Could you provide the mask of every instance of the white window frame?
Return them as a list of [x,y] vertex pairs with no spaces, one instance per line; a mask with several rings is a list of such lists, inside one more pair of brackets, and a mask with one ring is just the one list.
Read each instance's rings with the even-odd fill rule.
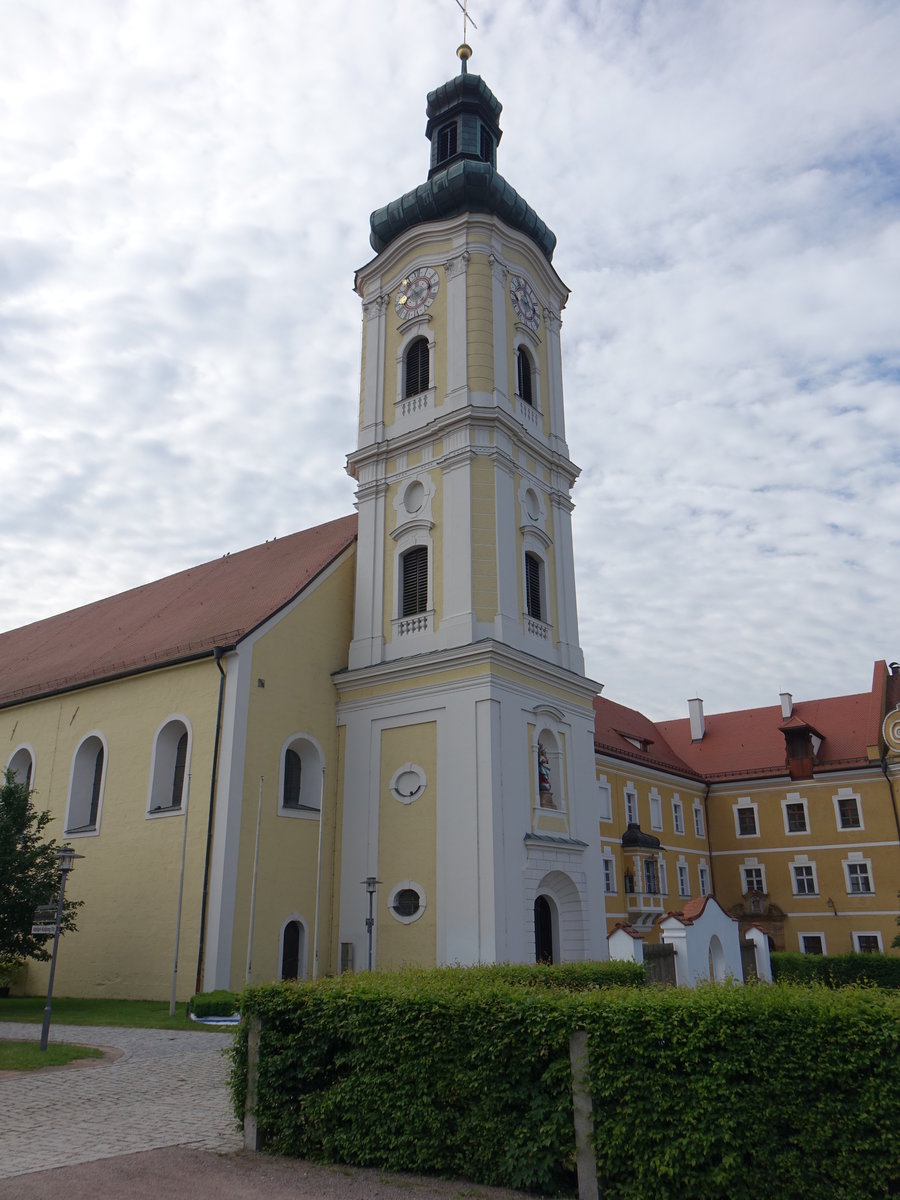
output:
[[877,953],[884,953],[883,944],[881,932],[876,930],[863,930],[861,931],[853,931],[852,935],[854,950],[857,953],[873,953],[869,951],[864,951],[860,949],[859,942],[859,937],[873,937],[877,939],[878,945]]
[[684,822],[684,808],[683,803],[680,798],[676,795],[672,801],[673,828],[675,834],[683,836],[685,831]]
[[[64,839],[99,836],[109,763],[109,751],[106,738],[99,730],[95,729],[85,734],[79,741],[73,754],[71,763],[64,829]],[[82,746],[91,738],[99,739],[103,749],[103,763],[99,791],[96,819],[93,826],[70,829],[72,796],[77,758]]]
[[625,817],[626,825],[632,823],[639,824],[639,812],[638,795],[637,790],[631,782],[628,782],[624,790],[625,810]]
[[752,890],[758,889],[750,889],[747,882],[747,871],[760,872],[762,886],[759,890],[764,894],[768,894],[766,871],[765,864],[761,863],[756,858],[749,858],[744,860],[740,867],[741,873],[742,894],[747,895]]
[[701,896],[710,895],[710,878],[709,867],[706,862],[701,862],[698,866],[699,891]]
[[[810,824],[807,798],[802,796],[798,793],[788,793],[781,802],[785,835],[789,837],[796,837],[810,834]],[[792,831],[789,827],[788,806],[799,805],[803,807],[805,829]]]
[[604,873],[604,895],[613,895],[617,894],[616,864],[614,856],[608,852],[604,852],[602,858]]
[[[791,880],[792,893],[795,898],[801,898],[819,895],[819,888],[816,863],[812,861],[805,855],[797,855],[789,864]],[[800,890],[798,886],[798,872],[800,868],[811,873],[813,890]]]
[[[320,742],[309,733],[304,731],[296,731],[286,738],[282,745],[279,760],[277,803],[277,815],[298,819],[315,820],[320,819],[324,789],[324,755]],[[311,765],[316,774],[312,782],[305,785],[303,775],[303,768],[310,770],[310,760],[301,754],[301,806],[284,806],[284,797],[285,769],[286,752],[298,742],[306,742],[316,753],[318,762]],[[311,794],[318,797],[318,808],[313,804],[303,804],[303,798]]]
[[[422,409],[429,409],[433,414],[435,403],[435,387],[434,380],[436,335],[429,316],[425,315],[408,322],[403,336],[398,347],[397,362],[397,380],[395,410],[401,417],[412,415]],[[406,396],[406,357],[412,342],[422,337],[428,342],[429,376],[429,386],[423,391]]]
[[[851,833],[865,830],[861,798],[860,794],[849,787],[841,787],[833,797],[833,801],[835,813],[836,827],[839,832],[847,832]],[[859,820],[859,825],[843,825],[840,810],[840,800],[855,800],[857,813]]]
[[[876,890],[871,859],[864,858],[862,854],[850,854],[847,859],[842,860],[842,866],[844,871],[845,881],[848,896],[874,896]],[[870,890],[851,889],[851,875],[850,870],[851,866],[865,868]]]
[[662,798],[657,789],[652,787],[649,795],[650,813],[650,828],[659,831],[663,830],[662,803]]
[[658,876],[660,896],[668,896],[669,893],[666,861],[661,853],[658,858]]
[[605,775],[598,782],[598,804],[599,820],[611,822],[613,820],[612,797],[612,789]]
[[810,951],[806,949],[804,939],[809,938],[816,937],[820,939],[822,948],[821,952],[822,956],[827,955],[827,948],[825,936],[824,932],[812,931],[803,931],[798,934],[798,941],[800,952],[805,955],[810,954],[818,955],[818,951]]
[[692,807],[695,836],[700,837],[705,837],[705,823],[702,804],[699,800],[694,800]]
[[[183,814],[186,810],[188,795],[188,781],[190,773],[192,745],[192,726],[186,715],[181,713],[173,713],[166,717],[155,733],[151,750],[151,764],[147,800],[146,819],[166,818]],[[180,805],[165,805],[154,811],[153,800],[159,772],[164,769],[168,777],[176,764],[168,758],[160,746],[160,739],[173,724],[182,725],[187,735],[187,742]],[[166,794],[170,794],[172,781],[170,776],[163,784]]]
[[[742,840],[760,836],[760,829],[758,813],[758,802],[752,802],[749,798],[739,798],[736,804],[733,805],[734,821],[735,833],[736,837]],[[752,809],[754,817],[755,832],[751,833],[742,833],[740,828],[739,815],[739,810]]]
[[[30,761],[30,773],[27,784],[32,791],[35,787],[36,763],[36,758],[33,746],[28,743],[19,743],[7,759],[6,769],[16,771],[16,781],[22,783],[26,782],[25,778],[20,779],[19,774],[22,760],[27,756]],[[16,759],[20,760],[17,766]]]
[[685,860],[680,860],[677,864],[678,886],[679,897],[685,898],[690,896],[690,876],[689,865]]

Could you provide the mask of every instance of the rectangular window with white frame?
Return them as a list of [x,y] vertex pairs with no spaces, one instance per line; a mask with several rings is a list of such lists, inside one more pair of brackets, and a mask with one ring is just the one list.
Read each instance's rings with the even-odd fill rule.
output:
[[754,892],[766,894],[766,888],[765,867],[755,862],[750,862],[742,865],[741,870],[743,890],[744,895]]
[[693,818],[695,834],[698,837],[705,837],[705,826],[703,808],[701,803],[695,799],[693,806]]
[[710,894],[709,875],[709,870],[707,864],[700,864],[698,868],[699,886],[701,897]]
[[875,892],[871,862],[860,855],[853,855],[842,863],[844,871],[848,895],[869,895]]
[[809,833],[809,824],[807,800],[796,793],[791,793],[782,802],[783,816],[785,833],[790,835]]
[[638,799],[636,790],[629,784],[625,790],[625,815],[627,824],[639,824],[638,809]]
[[677,866],[678,882],[679,897],[688,897],[690,893],[689,868],[686,862],[679,862]]
[[852,934],[854,951],[858,953],[883,953],[883,945],[880,932],[854,932]]
[[667,865],[664,858],[660,856],[659,863],[659,876],[660,894],[664,896],[668,895]]
[[860,797],[848,788],[841,788],[833,798],[837,826],[839,830],[844,831],[860,830],[864,829]]
[[650,825],[653,830],[663,830],[662,809],[662,799],[658,792],[651,791],[650,796]]
[[805,857],[789,864],[792,880],[793,892],[794,896],[812,896],[818,894],[817,876],[815,864],[808,861]]
[[682,801],[677,797],[672,800],[673,826],[675,834],[684,835],[684,811]]
[[733,806],[736,836],[740,838],[755,837],[759,835],[758,815],[757,810],[758,806],[747,799],[741,799]]
[[823,955],[826,953],[825,946],[825,938],[823,933],[804,933],[799,935],[800,950],[803,954],[814,955]]
[[604,880],[604,890],[606,894],[615,894],[617,890],[616,885],[616,872],[615,859],[610,856],[604,856],[603,860]]
[[613,821],[611,786],[605,778],[605,777],[598,782],[598,813],[600,821]]

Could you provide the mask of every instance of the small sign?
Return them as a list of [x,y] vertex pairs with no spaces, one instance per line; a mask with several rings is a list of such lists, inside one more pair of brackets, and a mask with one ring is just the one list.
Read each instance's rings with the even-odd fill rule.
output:
[[52,904],[37,906],[34,912],[33,919],[36,923],[55,922],[56,916],[56,905]]
[[38,936],[53,935],[56,931],[56,924],[54,923],[47,923],[33,924],[31,930],[32,935]]

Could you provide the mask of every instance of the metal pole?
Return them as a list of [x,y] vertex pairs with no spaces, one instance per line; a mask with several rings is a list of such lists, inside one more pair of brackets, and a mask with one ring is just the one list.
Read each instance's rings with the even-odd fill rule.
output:
[[60,887],[56,918],[56,925],[55,929],[48,986],[47,1000],[45,1005],[40,1043],[40,1051],[46,1051],[47,1047],[51,1015],[52,995],[64,899],[65,886],[68,870],[60,869]]
[[264,776],[260,775],[259,791],[254,862],[252,880],[246,970],[245,983],[249,985],[250,981],[252,962],[252,946],[255,917],[255,908],[258,868],[261,817],[263,793]]
[[316,898],[312,976],[314,980],[318,978],[319,950],[319,929],[321,898],[321,886],[323,839],[325,770],[323,766],[322,771],[322,788],[320,798],[319,823],[317,857]]
[[175,933],[174,954],[169,1015],[174,1017],[176,1005],[176,989],[180,936],[180,929],[185,871],[188,810],[190,791],[191,774],[189,772],[187,782],[187,789],[185,798],[183,838]]

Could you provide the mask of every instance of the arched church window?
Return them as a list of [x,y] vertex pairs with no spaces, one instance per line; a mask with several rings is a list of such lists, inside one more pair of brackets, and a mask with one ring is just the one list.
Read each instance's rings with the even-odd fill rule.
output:
[[545,609],[543,593],[543,565],[541,560],[535,553],[525,552],[525,588],[526,612],[529,617],[542,622],[546,621]]
[[169,813],[182,809],[189,744],[189,733],[183,720],[173,719],[166,722],[157,733],[154,745],[148,812],[152,814]]
[[287,808],[299,808],[301,801],[301,787],[302,765],[301,759],[297,751],[292,748],[288,748],[285,753],[284,768],[284,778],[282,798],[282,805]]
[[24,785],[30,789],[33,771],[33,757],[28,747],[23,746],[16,751],[9,761],[7,768],[16,783]]
[[427,390],[429,386],[429,346],[426,337],[415,338],[408,349],[405,356],[405,383],[404,394],[405,398],[409,398]]
[[401,616],[406,617],[426,612],[428,607],[428,549],[424,546],[414,546],[403,555],[401,566]]
[[95,831],[98,823],[102,791],[105,755],[103,743],[97,735],[90,735],[78,746],[73,763],[68,810],[65,833],[74,833]]
[[455,121],[442,126],[438,132],[438,145],[437,160],[439,164],[454,156],[457,152],[457,124]]
[[309,735],[299,732],[286,739],[282,747],[278,791],[278,810],[281,815],[318,815],[322,806],[323,778],[323,756],[318,743]]
[[532,377],[533,369],[531,360],[528,352],[524,347],[520,346],[517,351],[517,393],[524,402],[530,405],[534,403],[533,396]]
[[306,948],[306,936],[304,923],[297,919],[290,919],[285,925],[282,932],[281,978],[285,980],[300,979],[305,978]]

